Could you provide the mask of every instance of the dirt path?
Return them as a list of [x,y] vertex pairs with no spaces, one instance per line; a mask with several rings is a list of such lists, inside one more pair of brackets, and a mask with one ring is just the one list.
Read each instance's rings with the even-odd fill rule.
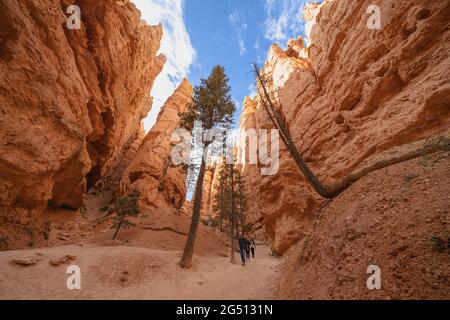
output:
[[[239,264],[230,264],[228,257],[195,257],[193,268],[188,271],[177,266],[180,255],[179,251],[163,251],[147,248],[129,246],[107,247],[100,247],[92,245],[86,246],[66,246],[49,248],[0,252],[0,299],[203,299],[270,299],[273,295],[273,285],[277,278],[278,267],[282,260],[270,256],[268,247],[260,245],[257,249],[257,258],[251,261],[244,267]],[[70,290],[66,288],[66,268],[71,264],[78,265],[81,270],[81,290]],[[57,266],[50,265],[51,260],[62,258],[68,254],[76,259]],[[35,264],[28,266],[21,266],[14,263],[14,259],[34,260]]]

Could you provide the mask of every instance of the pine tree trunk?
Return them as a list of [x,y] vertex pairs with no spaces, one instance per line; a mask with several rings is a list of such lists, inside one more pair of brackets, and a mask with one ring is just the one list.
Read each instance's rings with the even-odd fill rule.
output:
[[322,185],[315,174],[310,170],[309,166],[308,166],[296,147],[290,139],[288,136],[286,146],[297,165],[308,181],[319,195],[327,199],[332,198],[338,194],[331,192],[327,190],[326,186]]
[[243,192],[242,177],[239,171],[238,174],[238,183],[237,183],[239,199],[239,214],[241,229],[241,233],[242,237],[245,237],[244,227],[245,225],[244,213],[243,204]]
[[[237,208],[235,206],[235,234],[238,239],[239,239],[240,235],[239,229],[241,228],[239,215],[238,212]],[[237,200],[235,196],[235,201]]]
[[121,227],[125,218],[125,214],[123,214],[120,221],[118,226],[113,236],[112,240],[115,240],[118,234],[119,230]]
[[223,218],[224,214],[223,201],[223,185],[220,190],[220,214],[219,219],[220,231],[223,232]]
[[230,186],[231,192],[230,196],[231,204],[231,213],[230,217],[231,217],[230,239],[230,251],[231,263],[235,263],[235,231],[236,219],[234,197],[234,180],[233,169],[233,165],[230,165],[230,176],[231,182]]
[[195,242],[200,216],[203,188],[202,189],[206,165],[204,158],[203,156],[202,159],[195,190],[193,210],[190,227],[187,240],[185,246],[182,257],[179,263],[180,266],[184,268],[190,268],[192,264],[192,260]]
[[244,215],[243,204],[243,199],[242,190],[240,190],[240,217],[241,231],[242,237],[245,237],[245,233],[244,229],[245,223]]
[[241,233],[242,231],[242,226],[240,224],[238,219],[237,218],[237,213],[236,216],[235,231],[235,233],[238,239],[240,237],[239,228],[241,228]]

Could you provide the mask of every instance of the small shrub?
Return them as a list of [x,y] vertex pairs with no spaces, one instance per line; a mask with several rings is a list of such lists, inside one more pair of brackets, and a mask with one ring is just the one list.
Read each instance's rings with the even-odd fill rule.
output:
[[434,234],[431,238],[430,244],[433,249],[434,250],[438,252],[442,252],[446,250],[450,250],[450,237],[442,237],[435,235]]
[[7,236],[0,236],[0,251],[3,251],[8,249],[8,240],[9,240]]
[[123,197],[118,198],[114,203],[114,205],[111,211],[116,213],[115,218],[114,216],[115,222],[111,227],[112,229],[117,228],[112,238],[114,241],[121,227],[127,228],[135,225],[126,219],[129,216],[137,217],[140,213],[139,207],[138,203],[140,195],[138,190],[134,190],[127,195]]
[[28,245],[29,247],[33,247],[35,245],[36,241],[36,230],[30,227],[25,227],[25,232],[29,238]]
[[394,198],[390,198],[388,199],[388,203],[390,207],[390,208],[394,208],[396,206],[397,202],[398,201]]
[[419,177],[418,175],[414,174],[411,174],[404,176],[404,181],[408,183],[415,179]]
[[49,239],[49,235],[51,230],[50,223],[51,222],[46,222],[45,221],[44,226],[42,233],[44,239],[47,240]]
[[83,203],[80,209],[80,213],[83,218],[86,218],[87,216],[87,210],[86,205],[87,204]]

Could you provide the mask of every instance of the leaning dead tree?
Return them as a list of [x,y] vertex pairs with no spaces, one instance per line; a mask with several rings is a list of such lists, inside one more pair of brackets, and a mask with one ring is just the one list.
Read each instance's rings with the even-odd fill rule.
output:
[[[296,163],[296,164],[308,181],[313,187],[318,194],[325,198],[331,198],[335,196],[335,193],[329,191],[327,187],[321,184],[317,177],[308,166],[293,141],[289,131],[284,122],[279,110],[274,105],[268,91],[267,92],[266,84],[261,75],[259,69],[256,64],[253,64],[256,76],[262,90],[259,94],[261,98],[261,101],[273,124],[280,132],[280,136],[283,142]],[[257,91],[260,91],[259,87]]]
[[425,144],[420,148],[401,155],[382,160],[348,175],[336,183],[331,185],[326,185],[322,184],[306,163],[302,155],[293,141],[288,128],[283,120],[284,118],[279,110],[275,105],[274,100],[268,92],[266,84],[267,80],[264,80],[257,65],[253,64],[255,74],[260,87],[258,87],[258,92],[260,96],[262,104],[273,124],[279,131],[282,140],[296,164],[309,183],[320,196],[327,199],[332,199],[341,193],[354,183],[366,175],[374,171],[409,160],[428,155],[441,151],[450,151],[450,138],[440,138]]

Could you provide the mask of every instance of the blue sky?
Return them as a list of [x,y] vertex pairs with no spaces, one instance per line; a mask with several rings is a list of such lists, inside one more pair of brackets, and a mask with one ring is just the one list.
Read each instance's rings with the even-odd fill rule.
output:
[[232,96],[237,104],[236,122],[238,126],[241,107],[245,96],[252,95],[254,80],[251,70],[251,63],[263,64],[270,46],[275,42],[279,43],[283,48],[289,39],[305,34],[305,25],[303,19],[303,9],[308,0],[132,0],[141,11],[143,19],[150,24],[163,23],[164,33],[160,51],[169,58],[163,71],[157,78],[151,94],[154,98],[154,102],[151,113],[145,121],[146,130],[150,129],[163,103],[185,76],[194,85],[198,85],[201,78],[207,78],[213,66],[219,64],[225,67],[232,89]]

